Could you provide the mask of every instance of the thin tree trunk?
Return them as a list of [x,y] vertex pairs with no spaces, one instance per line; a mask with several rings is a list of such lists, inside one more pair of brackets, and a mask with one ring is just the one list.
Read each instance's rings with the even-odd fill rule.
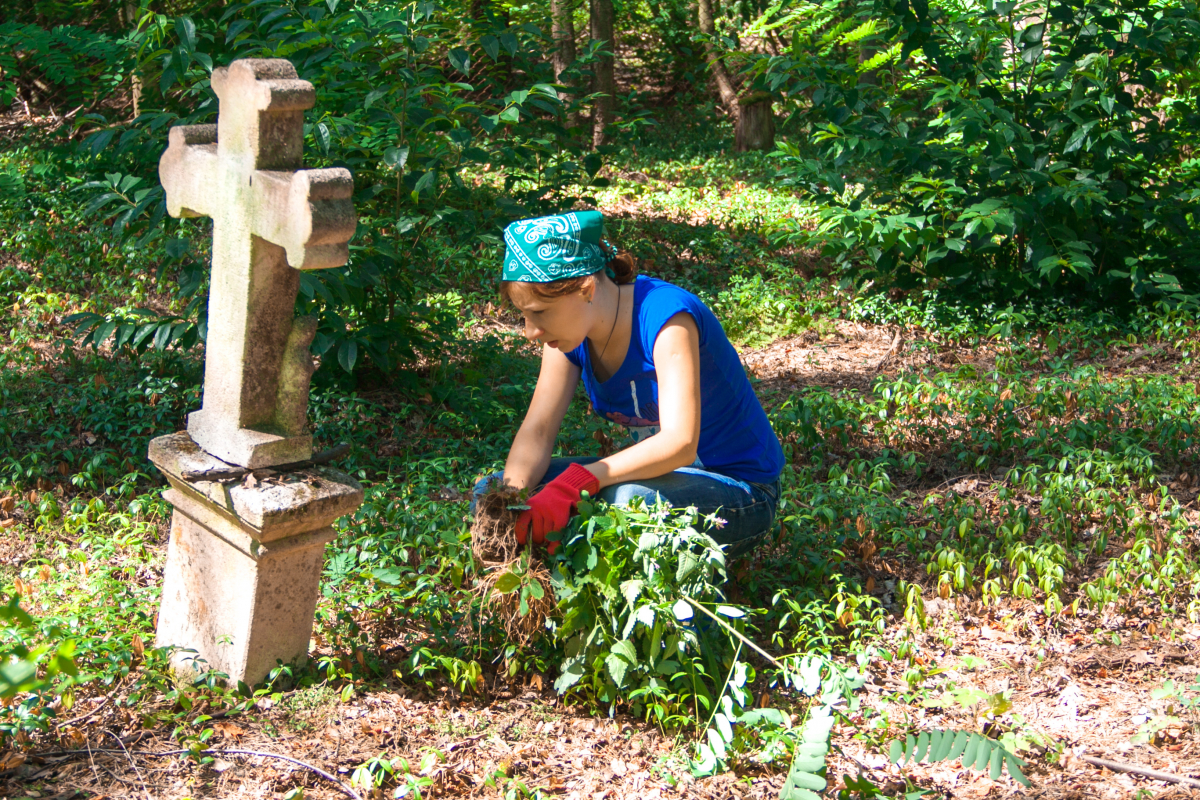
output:
[[770,150],[774,144],[775,126],[772,97],[766,93],[753,93],[741,98],[733,79],[721,58],[716,45],[710,38],[716,35],[712,0],[697,0],[697,16],[699,30],[708,37],[704,44],[706,59],[717,87],[721,103],[734,121],[735,133],[735,150],[739,152],[750,150]]
[[[739,111],[737,92],[732,79],[723,61],[721,61],[715,45],[710,39],[705,41],[704,46],[707,62],[716,83],[720,100],[725,109],[736,121]],[[696,0],[699,31],[709,37],[715,36],[715,26],[712,0]]]
[[745,152],[751,150],[769,150],[773,148],[775,131],[775,120],[773,112],[773,100],[770,94],[765,92],[751,93],[738,99],[738,115],[735,128],[735,152]]
[[552,26],[552,36],[555,42],[555,49],[553,55],[553,67],[556,82],[560,82],[561,75],[576,59],[575,35],[572,4],[571,0],[551,0]]
[[[597,61],[594,68],[593,91],[603,94],[596,99],[593,111],[593,147],[598,147],[604,144],[607,125],[612,122],[616,91],[614,68],[615,56],[604,56]],[[611,52],[615,52],[614,30],[614,13],[612,0],[590,0],[590,36],[592,40],[603,43],[603,48]]]
[[[878,43],[875,42],[859,43],[858,60],[860,64],[868,61],[878,53],[880,49]],[[858,84],[878,85],[878,76],[876,70],[868,70],[859,75]]]
[[[572,0],[551,0],[552,34],[555,44],[553,56],[553,67],[556,84],[564,84],[562,75],[576,59],[576,52]],[[566,121],[569,128],[578,126],[578,113],[569,113]],[[572,102],[571,92],[559,91],[559,98],[565,104]]]
[[[140,77],[135,70],[131,74],[131,92],[132,100],[133,118],[136,119],[140,116],[140,103],[142,92],[142,83]],[[126,1],[123,7],[124,18],[123,23],[127,28],[131,28],[136,25],[137,20],[136,17],[137,7],[134,3]]]

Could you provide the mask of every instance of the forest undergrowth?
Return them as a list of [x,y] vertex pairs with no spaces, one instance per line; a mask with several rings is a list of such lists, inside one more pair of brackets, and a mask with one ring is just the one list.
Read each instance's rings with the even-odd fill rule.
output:
[[[0,202],[0,580],[6,600],[3,654],[39,663],[37,672],[0,668],[7,687],[0,719],[8,797],[72,790],[127,797],[133,786],[161,796],[336,796],[341,789],[308,770],[221,754],[220,749],[272,750],[321,766],[363,796],[669,796],[794,796],[824,787],[837,796],[988,796],[1029,780],[1033,796],[1138,791],[1078,761],[1084,751],[1189,774],[1199,768],[1196,670],[1189,666],[1200,638],[1196,500],[1200,484],[1200,337],[1193,314],[1160,306],[1123,314],[1047,303],[1000,307],[963,306],[951,292],[874,293],[838,282],[818,255],[773,241],[769,232],[810,212],[789,192],[757,179],[771,168],[762,154],[706,156],[707,131],[682,125],[640,136],[609,157],[596,201],[609,215],[612,238],[637,256],[644,271],[702,294],[738,344],[788,457],[777,532],[751,556],[728,563],[703,532],[712,521],[660,510],[587,507],[550,563],[559,611],[543,635],[520,647],[481,615],[465,505],[472,484],[500,466],[536,380],[536,357],[495,295],[496,245],[478,245],[476,272],[443,271],[417,303],[443,314],[442,343],[404,374],[319,372],[309,412],[318,446],[352,445],[339,466],[364,483],[367,499],[328,546],[310,664],[280,667],[263,687],[225,686],[217,674],[181,684],[153,640],[169,510],[145,451],[150,438],[179,430],[199,403],[202,348],[138,349],[136,327],[82,345],[68,316],[144,306],[180,310],[161,269],[133,245],[111,246],[80,217],[69,194],[30,217]],[[618,434],[577,402],[558,441],[562,454],[601,454]],[[168,761],[108,756],[101,770],[47,753],[115,746],[187,752]],[[526,602],[537,592],[520,565],[496,585]],[[973,732],[992,745],[940,743],[940,730]],[[814,765],[811,732],[827,722],[834,735]],[[890,743],[909,737],[910,764],[892,764]],[[957,747],[963,766],[939,760]]]

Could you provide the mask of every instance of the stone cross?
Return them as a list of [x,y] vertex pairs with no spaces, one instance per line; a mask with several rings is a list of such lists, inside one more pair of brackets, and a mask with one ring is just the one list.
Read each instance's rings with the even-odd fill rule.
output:
[[[333,467],[258,469],[307,460],[312,452],[305,419],[312,362],[307,349],[316,331],[313,318],[293,319],[301,269],[335,267],[348,261],[348,242],[356,227],[350,174],[345,169],[299,170],[303,140],[303,111],[314,104],[314,90],[286,60],[241,60],[213,73],[212,85],[221,101],[217,125],[173,127],[159,170],[171,215],[209,216],[215,220],[203,408],[189,415],[188,430],[152,440],[148,455],[172,485],[163,497],[174,506],[156,633],[157,646],[175,648],[171,661],[181,671],[217,670],[232,681],[261,682],[278,663],[300,663],[308,655],[326,543],[337,535],[331,523],[356,509],[364,499],[361,485]],[[193,477],[221,471],[229,462],[254,470],[235,483]]]
[[303,112],[316,102],[313,84],[299,79],[292,63],[282,59],[244,59],[213,71],[212,86],[220,101],[217,124],[174,127],[158,170],[171,216],[207,216],[213,219],[212,273],[208,312],[203,409],[188,415],[188,433],[201,448],[222,460],[251,469],[308,460],[313,450],[305,419],[312,364],[307,350],[315,334],[315,319],[294,317],[300,270],[342,266],[348,259],[348,242],[356,228],[351,175],[346,169],[300,170],[303,142]]

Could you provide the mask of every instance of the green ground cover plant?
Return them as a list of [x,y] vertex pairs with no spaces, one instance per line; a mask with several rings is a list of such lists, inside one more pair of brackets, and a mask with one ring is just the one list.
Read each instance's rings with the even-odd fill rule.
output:
[[[920,631],[928,598],[964,595],[992,603],[1028,598],[1052,617],[1150,605],[1167,617],[1196,615],[1196,559],[1188,522],[1166,487],[1179,473],[1195,469],[1197,389],[1168,375],[1132,377],[1081,362],[1126,347],[1172,349],[1190,359],[1190,324],[1173,311],[1150,312],[1130,322],[1059,321],[1052,350],[1032,309],[1017,317],[1004,336],[954,310],[857,300],[839,309],[818,295],[781,295],[774,301],[826,313],[904,321],[936,348],[968,336],[997,349],[993,365],[910,371],[879,379],[864,393],[812,388],[781,394],[761,390],[789,457],[779,536],[750,563],[734,565],[740,597],[727,597],[720,555],[655,550],[658,532],[633,536],[626,512],[584,517],[562,557],[580,579],[562,578],[560,627],[531,648],[513,648],[496,629],[480,628],[462,501],[449,500],[500,459],[532,385],[533,363],[503,336],[476,341],[463,358],[430,367],[417,390],[367,394],[332,386],[316,390],[312,407],[315,433],[325,443],[348,438],[354,449],[344,465],[368,485],[368,499],[330,547],[316,634],[325,651],[303,673],[282,672],[270,692],[318,683],[346,697],[387,679],[430,688],[445,681],[467,695],[481,691],[491,672],[549,671],[578,703],[635,712],[665,727],[706,727],[735,696],[725,676],[748,692],[780,678],[729,635],[699,626],[675,606],[684,593],[726,611],[731,624],[781,660],[791,653],[860,652],[898,620]],[[149,647],[160,557],[155,546],[166,512],[141,457],[149,437],[178,427],[197,400],[198,364],[188,353],[74,350],[71,327],[42,322],[20,302],[7,343],[4,416],[5,484],[35,557],[8,579],[30,588],[33,611],[72,640],[78,675],[59,674],[53,688],[9,709],[8,732],[45,733],[69,709],[53,700],[127,680],[131,706],[167,692],[164,654]],[[172,721],[182,742],[204,744],[205,717],[185,710],[201,696],[234,709],[255,695],[202,685],[173,688],[176,706],[155,717]],[[765,752],[782,759],[798,740],[757,723],[708,747],[726,766]],[[567,423],[563,451],[592,452],[604,424],[575,411]],[[74,602],[79,590],[119,598],[112,621],[84,620]],[[650,654],[657,627],[660,649],[695,635],[709,641],[694,659]],[[38,353],[24,329],[44,325],[58,341],[55,359]],[[983,477],[991,488],[981,497],[942,484],[959,475]],[[925,679],[915,651],[890,653],[916,686]],[[5,314],[28,287],[9,267]],[[890,591],[870,565],[884,562],[897,571]],[[118,619],[126,637],[100,637]],[[652,591],[647,575],[673,580]],[[603,552],[608,572],[587,566]]]

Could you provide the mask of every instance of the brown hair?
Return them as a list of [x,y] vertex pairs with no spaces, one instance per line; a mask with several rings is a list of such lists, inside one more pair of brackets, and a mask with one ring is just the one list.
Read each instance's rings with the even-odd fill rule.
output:
[[[519,283],[539,300],[545,301],[554,299],[583,291],[595,278],[594,274],[580,277],[569,278],[543,283],[502,281],[500,285],[500,294],[503,299],[514,305],[511,293],[513,283]],[[637,270],[635,258],[627,252],[622,252],[607,261],[607,266],[613,270],[613,281],[619,285],[633,283]]]

